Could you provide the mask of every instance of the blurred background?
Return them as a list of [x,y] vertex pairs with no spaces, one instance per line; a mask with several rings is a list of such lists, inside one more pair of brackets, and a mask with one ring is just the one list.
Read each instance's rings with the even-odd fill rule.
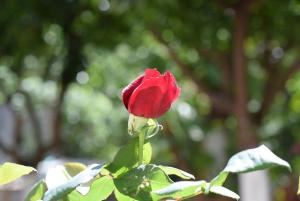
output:
[[[231,176],[224,186],[242,194],[242,201],[290,201],[299,200],[296,195],[297,183],[297,174],[300,169],[300,58],[300,2],[296,0],[167,0],[161,1],[131,0],[0,0],[0,162],[11,161],[27,165],[36,166],[42,161],[52,160],[56,158],[81,159],[109,162],[120,146],[124,145],[130,138],[127,132],[128,113],[122,103],[120,94],[123,87],[149,67],[156,68],[161,72],[169,70],[174,74],[182,91],[181,96],[168,113],[158,120],[165,128],[152,142],[154,147],[154,163],[166,164],[178,167],[194,174],[196,178],[210,180],[223,168],[230,156],[238,151],[264,144],[279,156],[291,163],[293,174],[279,168],[264,172],[259,172],[253,175]],[[218,196],[199,196],[193,200],[229,200]]]

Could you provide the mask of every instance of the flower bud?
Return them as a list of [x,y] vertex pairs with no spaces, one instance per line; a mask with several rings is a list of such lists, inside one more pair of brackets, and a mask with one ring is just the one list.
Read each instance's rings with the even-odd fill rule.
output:
[[122,90],[122,99],[125,106],[129,113],[139,116],[147,118],[158,118],[167,112],[170,108],[173,102],[177,99],[180,94],[180,88],[177,86],[176,81],[172,73],[168,71],[164,74],[160,74],[160,72],[155,69],[146,69],[144,75],[139,76],[126,87]]
[[149,119],[147,118],[136,116],[132,114],[129,115],[128,126],[128,133],[133,136],[138,136],[141,131],[142,133],[142,129],[146,126]]

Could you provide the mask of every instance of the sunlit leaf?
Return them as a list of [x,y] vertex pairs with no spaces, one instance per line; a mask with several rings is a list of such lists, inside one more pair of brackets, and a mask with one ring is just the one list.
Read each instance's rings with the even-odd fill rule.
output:
[[[110,163],[107,167],[108,170],[116,175],[119,175],[127,171],[132,168],[136,167],[138,164],[138,139],[136,138],[130,142],[119,150],[114,159],[112,163]],[[151,160],[152,154],[152,148],[150,143],[149,142],[144,144],[143,151],[143,164],[149,164]]]
[[181,182],[177,182],[173,183],[166,187],[155,191],[153,193],[158,195],[160,198],[160,199],[164,198],[165,199],[169,198],[170,199],[180,200],[189,198],[195,196],[199,194],[204,193],[204,189],[206,188],[207,183],[204,181],[179,181]]
[[30,167],[8,162],[7,162],[0,166],[0,185],[3,185],[11,182],[15,180],[24,175],[26,175],[32,172],[32,171],[36,171],[34,168]]
[[67,196],[67,200],[70,201],[99,201],[107,199],[109,195],[113,192],[114,188],[114,186],[113,179],[109,176],[105,176],[95,180],[91,185],[90,187],[90,191],[85,195],[82,195],[75,190],[74,190],[69,194]]
[[223,169],[224,172],[239,173],[248,172],[252,171],[265,169],[270,167],[279,166],[285,167],[291,170],[291,168],[289,164],[285,161],[280,158],[270,151],[266,146],[262,145],[258,147],[253,149],[249,149],[238,153],[231,157],[228,162],[224,170]]
[[210,186],[222,186],[223,184],[226,180],[229,174],[229,172],[225,172],[224,171],[220,172],[210,183]]
[[62,184],[54,188],[48,190],[45,194],[43,201],[51,201],[56,200],[60,197],[62,197],[67,194],[69,193],[82,183],[86,183],[90,181],[97,175],[98,175],[101,170],[102,166],[102,165],[95,164],[88,167],[83,171],[78,174],[74,177]]
[[40,181],[34,185],[30,191],[28,193],[25,199],[25,201],[35,201],[42,200],[43,197],[45,192],[47,191],[47,187],[44,181],[45,180],[42,180]]
[[116,187],[120,193],[138,200],[156,200],[155,195],[151,196],[151,191],[163,188],[169,185],[171,181],[165,173],[157,166],[148,164],[149,165],[142,165],[131,170],[126,173],[120,177],[115,179],[114,182]]
[[210,192],[220,195],[227,197],[233,198],[234,199],[238,199],[236,200],[240,199],[240,196],[234,192],[224,187],[220,186],[213,186],[210,188]]
[[[73,162],[69,162],[64,164],[65,169],[70,176],[71,177],[73,177],[84,170],[85,168],[86,170],[86,165],[82,164],[83,163]],[[79,185],[76,189],[80,194],[85,195],[89,192],[91,183],[93,181],[90,181],[90,182],[82,184]]]
[[118,191],[117,187],[114,191],[115,196],[118,201],[139,201],[135,199],[125,195]]
[[281,166],[291,170],[291,168],[289,164],[285,161],[280,158],[270,151],[266,146],[262,145],[258,147],[257,148],[245,150],[238,153],[231,157],[223,171],[220,172],[218,176],[213,179],[210,183],[210,186],[222,186],[225,181],[229,173],[243,173],[248,172],[265,169],[268,168],[277,166]]
[[64,166],[65,167],[67,172],[68,172],[71,177],[72,175],[72,177],[76,175],[85,169],[86,169],[86,165],[82,164],[83,163],[73,162],[67,162],[69,163],[65,163]]
[[107,198],[113,191],[115,186],[114,185],[113,179],[109,176],[104,176],[106,177],[102,177],[94,181],[91,186],[90,192],[86,195],[84,197],[88,198],[85,200],[96,200],[98,201],[107,199]]
[[193,179],[194,181],[195,177],[193,175],[184,171],[173,167],[167,166],[159,166],[159,168],[160,168],[168,175],[175,175],[183,179]]
[[65,167],[61,165],[60,165],[53,167],[48,170],[45,178],[45,182],[47,186],[48,189],[52,189],[57,187],[65,183],[72,178],[68,173]]

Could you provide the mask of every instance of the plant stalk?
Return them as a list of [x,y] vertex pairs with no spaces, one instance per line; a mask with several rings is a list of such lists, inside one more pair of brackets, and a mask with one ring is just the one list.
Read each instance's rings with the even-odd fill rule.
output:
[[145,137],[145,135],[143,131],[139,133],[139,141],[138,156],[138,165],[142,165],[143,161],[143,148]]

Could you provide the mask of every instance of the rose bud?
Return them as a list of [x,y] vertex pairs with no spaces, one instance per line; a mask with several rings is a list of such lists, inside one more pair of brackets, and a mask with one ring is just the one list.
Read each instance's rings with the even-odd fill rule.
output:
[[145,74],[140,76],[130,83],[122,92],[122,96],[123,102],[125,106],[129,113],[139,117],[150,118],[157,118],[161,116],[168,111],[172,103],[176,100],[180,93],[180,89],[177,85],[174,76],[168,70],[165,74],[161,75],[160,72],[155,69],[146,69]]

